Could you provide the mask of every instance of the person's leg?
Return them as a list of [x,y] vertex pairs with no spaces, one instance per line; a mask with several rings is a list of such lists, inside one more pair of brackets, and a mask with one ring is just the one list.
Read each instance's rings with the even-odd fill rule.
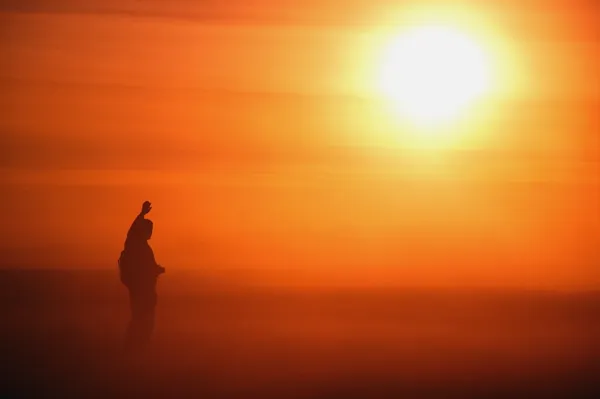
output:
[[140,292],[139,287],[129,287],[130,313],[130,320],[127,329],[125,346],[127,351],[132,350],[139,346],[143,329],[144,306],[142,292]]
[[143,294],[140,295],[139,335],[140,343],[144,345],[148,343],[153,333],[155,322],[155,311],[157,299],[155,284],[149,284],[144,287]]

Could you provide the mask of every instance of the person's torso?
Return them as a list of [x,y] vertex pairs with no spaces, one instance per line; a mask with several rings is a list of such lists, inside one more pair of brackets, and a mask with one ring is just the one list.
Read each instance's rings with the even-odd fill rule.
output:
[[119,262],[119,267],[122,274],[129,281],[136,281],[154,279],[156,278],[156,266],[152,249],[146,241],[142,242],[130,242],[126,243],[125,248],[121,255]]

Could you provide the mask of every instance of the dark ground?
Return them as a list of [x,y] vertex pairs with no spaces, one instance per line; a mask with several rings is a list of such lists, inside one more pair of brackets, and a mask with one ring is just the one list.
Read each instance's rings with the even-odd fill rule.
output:
[[123,358],[119,351],[127,316],[127,297],[114,272],[102,271],[77,272],[7,271],[0,272],[2,378],[0,384],[0,398],[41,397],[64,398],[156,397],[241,398],[468,398],[593,397],[600,392],[600,314],[600,296],[596,293],[561,293],[506,290],[460,290],[324,288],[303,289],[254,287],[204,281],[201,276],[169,274],[160,283],[157,328],[152,349],[142,358]]

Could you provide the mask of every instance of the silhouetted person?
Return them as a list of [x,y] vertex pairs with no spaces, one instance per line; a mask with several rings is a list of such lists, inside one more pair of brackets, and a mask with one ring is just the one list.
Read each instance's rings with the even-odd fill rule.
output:
[[121,281],[129,290],[131,313],[131,318],[128,326],[126,338],[126,350],[128,351],[144,347],[150,339],[154,327],[155,309],[157,301],[156,286],[158,276],[166,270],[156,263],[153,251],[148,242],[152,235],[153,229],[153,224],[151,220],[145,219],[145,215],[149,213],[152,207],[150,202],[146,201],[142,206],[142,210],[132,224],[128,232],[124,247],[118,262]]

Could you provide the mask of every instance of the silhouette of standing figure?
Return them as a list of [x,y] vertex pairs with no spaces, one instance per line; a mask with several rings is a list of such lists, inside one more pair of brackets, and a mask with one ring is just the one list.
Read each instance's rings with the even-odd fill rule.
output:
[[152,208],[150,201],[145,201],[140,213],[133,222],[128,232],[124,247],[118,262],[121,281],[128,289],[131,309],[131,318],[127,330],[125,346],[126,351],[143,348],[148,342],[154,329],[155,309],[157,301],[156,286],[158,276],[166,270],[156,263],[153,251],[148,242],[152,235],[153,229],[153,224],[151,220],[145,219],[145,215],[149,213]]

